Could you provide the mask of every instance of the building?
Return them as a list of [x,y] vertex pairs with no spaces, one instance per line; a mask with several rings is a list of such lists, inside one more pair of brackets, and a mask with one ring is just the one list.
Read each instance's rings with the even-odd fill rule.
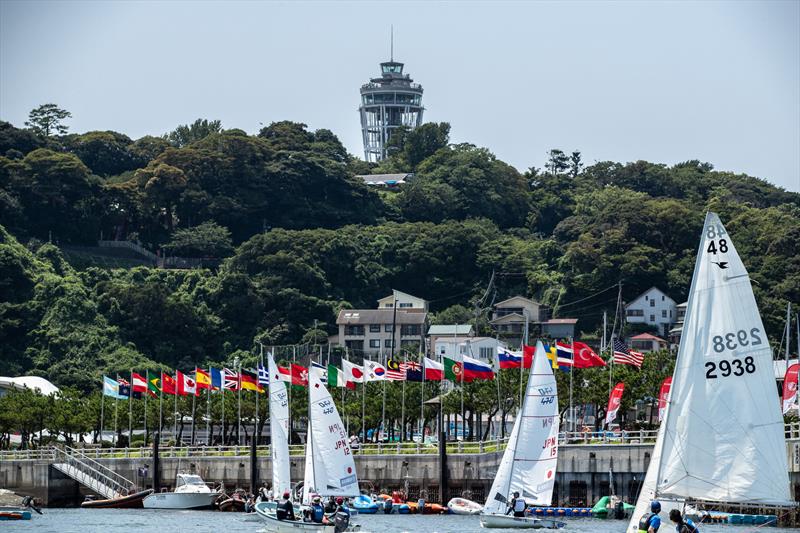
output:
[[46,379],[38,376],[22,376],[17,378],[7,377],[0,377],[0,396],[6,394],[8,390],[14,389],[21,390],[28,389],[36,391],[44,395],[52,396],[60,390],[54,385]]
[[644,333],[630,337],[628,341],[628,346],[635,351],[642,352],[650,352],[662,350],[668,348],[668,342],[661,338],[648,333]]
[[663,335],[667,335],[671,325],[675,323],[677,319],[677,306],[674,300],[668,296],[662,291],[656,287],[652,287],[625,306],[626,312],[626,321],[630,324],[646,324],[656,327]]
[[475,332],[471,324],[457,324],[455,325],[431,325],[428,330],[427,335],[428,345],[432,353],[438,353],[435,348],[438,340],[446,338],[451,340],[455,337],[462,338],[470,338],[475,336]]
[[427,311],[428,307],[428,302],[423,299],[394,289],[392,294],[378,300],[378,309],[393,308],[396,301],[398,309],[417,309]]
[[688,301],[677,305],[676,323],[672,329],[670,329],[668,338],[671,344],[675,346],[679,345],[680,342]]
[[387,157],[387,145],[393,133],[400,127],[416,128],[422,124],[423,114],[422,98],[423,90],[422,86],[413,82],[409,75],[403,73],[404,64],[394,61],[392,56],[389,62],[380,63],[381,76],[361,86],[361,104],[359,108],[364,148],[364,157],[367,162],[379,162]]
[[466,355],[492,364],[496,360],[496,356],[498,348],[507,348],[507,344],[493,337],[467,337],[463,336],[453,337],[443,337],[436,338],[436,341],[431,343],[436,359],[441,361],[441,357],[447,357],[452,358],[457,355]]
[[543,336],[549,337],[555,339],[567,339],[575,337],[575,330],[578,319],[572,318],[554,318],[542,322],[540,331]]
[[375,186],[393,189],[405,184],[409,179],[413,177],[413,173],[400,173],[396,174],[384,174],[362,175],[358,175],[355,177],[364,181],[364,183],[370,186]]
[[530,332],[534,332],[539,329],[537,325],[548,320],[548,309],[540,303],[521,296],[516,296],[495,304],[490,323],[502,336],[524,336],[526,322]]

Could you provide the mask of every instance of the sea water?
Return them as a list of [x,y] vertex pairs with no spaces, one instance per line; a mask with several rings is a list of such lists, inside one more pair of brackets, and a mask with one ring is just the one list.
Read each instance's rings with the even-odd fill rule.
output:
[[[0,522],[0,532],[77,533],[170,533],[186,532],[193,533],[214,532],[259,533],[264,531],[264,525],[257,515],[240,513],[226,513],[209,511],[129,510],[117,509],[43,509],[43,515],[35,515],[31,521],[9,522]],[[482,531],[478,516],[444,515],[358,515],[353,521],[361,525],[363,533],[411,532],[416,533],[466,533]],[[627,521],[584,519],[566,519],[564,532],[624,533]],[[757,530],[774,533],[799,530],[768,528],[751,526],[703,525],[702,533],[751,533]],[[675,529],[666,525],[661,528],[666,533],[671,532]]]

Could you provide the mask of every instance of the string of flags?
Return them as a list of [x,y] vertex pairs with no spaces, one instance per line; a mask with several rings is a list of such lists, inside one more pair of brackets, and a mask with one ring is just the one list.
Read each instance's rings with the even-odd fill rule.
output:
[[[385,364],[367,359],[360,365],[342,358],[341,368],[331,364],[325,365],[312,361],[310,368],[293,363],[285,367],[278,366],[278,379],[297,387],[308,387],[309,371],[328,386],[355,389],[357,384],[378,381],[404,381],[415,382],[448,380],[458,384],[484,380],[493,380],[500,370],[532,367],[534,347],[523,345],[521,352],[498,347],[495,369],[488,363],[465,355],[443,356],[441,363],[423,355],[420,362],[389,358]],[[131,371],[129,380],[124,377],[113,378],[103,375],[103,394],[118,399],[139,398],[146,394],[152,397],[160,395],[197,396],[203,391],[251,391],[264,394],[269,382],[268,370],[260,362],[255,369],[241,369],[237,372],[227,368],[195,368],[194,374],[177,371],[172,374],[163,372],[153,373],[148,370],[144,375]],[[553,369],[570,370],[606,366],[606,362],[585,343],[576,341],[568,343],[558,341],[551,345],[544,344],[545,352]],[[613,345],[613,361],[617,364],[627,364],[640,368],[643,361],[643,354],[630,350],[624,342],[615,339]]]

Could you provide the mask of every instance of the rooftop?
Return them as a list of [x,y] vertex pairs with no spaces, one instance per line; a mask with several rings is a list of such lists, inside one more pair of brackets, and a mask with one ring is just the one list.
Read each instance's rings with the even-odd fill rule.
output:
[[462,325],[431,325],[428,331],[428,335],[432,335],[469,336],[473,330],[472,326],[468,324]]
[[395,314],[394,308],[388,308],[384,309],[344,309],[339,312],[336,323],[347,325],[386,324],[391,324],[393,321],[400,325],[407,324],[424,324],[427,314],[421,309],[397,309]]
[[356,175],[356,177],[361,179],[368,185],[375,185],[388,186],[404,184],[408,178],[412,177],[413,173],[398,173],[396,174],[384,174],[362,175]]
[[631,337],[631,340],[655,340],[662,343],[666,343],[667,341],[661,338],[648,333],[643,333],[638,335]]
[[24,389],[39,390],[40,393],[47,395],[52,395],[60,390],[54,385],[46,379],[38,376],[22,376],[17,378],[7,377],[0,377],[0,388],[9,389]]
[[578,319],[572,318],[552,318],[542,323],[549,325],[568,324],[572,324],[573,325],[577,323]]

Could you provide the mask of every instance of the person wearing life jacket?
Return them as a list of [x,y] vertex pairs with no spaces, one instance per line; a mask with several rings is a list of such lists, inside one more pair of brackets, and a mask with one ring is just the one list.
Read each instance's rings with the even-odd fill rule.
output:
[[276,512],[276,516],[278,520],[290,520],[294,521],[296,519],[292,502],[290,500],[290,494],[287,490],[283,495],[283,500],[277,504]]
[[513,517],[524,517],[525,515],[526,502],[525,502],[524,498],[521,498],[519,492],[515,491],[511,500],[506,514],[513,512]]
[[650,508],[651,512],[642,516],[639,521],[638,529],[639,533],[657,533],[661,525],[661,519],[658,513],[661,511],[661,506],[659,502],[655,500],[651,502]]
[[322,524],[325,513],[323,505],[322,505],[320,496],[316,495],[312,500],[310,517],[312,522]]
[[681,513],[678,509],[674,509],[670,511],[669,519],[676,524],[676,533],[699,533],[700,530],[695,525],[692,520],[688,518],[684,519]]

